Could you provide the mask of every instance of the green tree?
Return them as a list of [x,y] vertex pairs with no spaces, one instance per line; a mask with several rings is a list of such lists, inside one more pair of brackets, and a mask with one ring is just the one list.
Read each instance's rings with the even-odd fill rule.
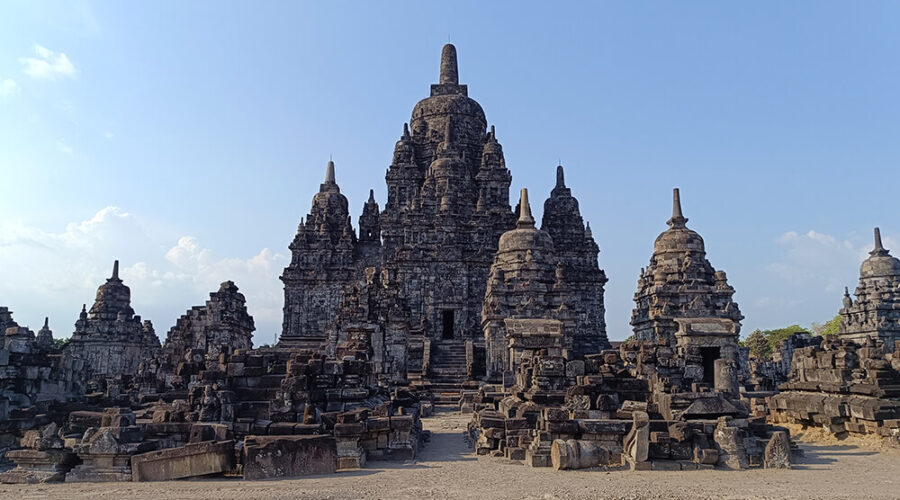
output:
[[808,330],[796,324],[782,328],[762,331],[762,333],[765,337],[768,343],[768,350],[767,354],[773,352],[778,343],[795,333],[808,332]]
[[743,343],[744,346],[749,348],[751,356],[755,358],[760,359],[767,357],[771,352],[771,348],[768,341],[762,331],[758,329],[756,329],[747,337]]
[[811,327],[814,332],[818,335],[834,335],[839,333],[842,321],[842,317],[839,313],[835,317],[823,324],[813,323]]

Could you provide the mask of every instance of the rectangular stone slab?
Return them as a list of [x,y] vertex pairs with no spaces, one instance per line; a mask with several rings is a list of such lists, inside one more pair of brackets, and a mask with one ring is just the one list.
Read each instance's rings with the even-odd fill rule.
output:
[[335,473],[337,468],[337,455],[335,438],[328,436],[246,436],[244,446],[244,462],[243,469],[244,479],[253,480],[293,477],[309,475]]
[[203,442],[136,455],[131,458],[132,472],[132,480],[137,481],[160,481],[177,479],[221,473],[226,472],[234,467],[234,440],[215,442],[211,441]]

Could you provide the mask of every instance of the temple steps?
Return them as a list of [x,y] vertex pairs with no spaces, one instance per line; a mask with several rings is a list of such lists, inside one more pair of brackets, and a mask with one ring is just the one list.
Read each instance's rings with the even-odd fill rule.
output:
[[444,341],[432,342],[432,353],[427,385],[434,398],[434,404],[439,405],[457,405],[459,401],[462,387],[467,380],[467,372],[465,343],[460,341]]

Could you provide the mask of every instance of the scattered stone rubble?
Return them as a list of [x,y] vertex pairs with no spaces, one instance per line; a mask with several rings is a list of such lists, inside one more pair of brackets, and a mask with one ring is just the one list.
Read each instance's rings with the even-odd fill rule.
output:
[[718,467],[737,469],[766,465],[765,450],[777,429],[766,424],[765,417],[752,417],[736,395],[731,371],[723,364],[716,365],[713,384],[704,382],[704,374],[694,347],[686,347],[683,353],[662,343],[633,341],[622,345],[619,350],[606,350],[581,359],[568,361],[560,356],[538,355],[519,367],[515,385],[508,390],[484,388],[472,398],[474,414],[469,433],[478,454],[489,454],[523,461],[526,465],[562,469],[629,466],[632,470],[689,470]]
[[236,284],[226,280],[204,305],[190,308],[170,330],[162,348],[150,323],[135,315],[115,261],[112,276],[100,287],[90,311],[83,307],[68,346],[58,350],[47,319],[38,334],[14,322],[8,309],[0,306],[0,450],[16,467],[0,474],[0,482],[17,483],[169,480],[212,475],[267,479],[355,470],[377,460],[414,460],[428,438],[421,421],[438,404],[452,402],[473,415],[467,431],[476,453],[559,470],[627,467],[634,470],[789,468],[796,451],[786,430],[773,424],[793,422],[824,427],[835,434],[874,433],[897,445],[900,427],[900,262],[883,249],[877,228],[875,249],[862,265],[855,301],[845,291],[841,337],[791,336],[779,345],[772,359],[754,359],[738,343],[742,317],[724,272],[709,265],[703,239],[687,227],[676,188],[669,228],[656,239],[649,267],[640,273],[632,320],[634,339],[612,348],[606,334],[604,299],[605,274],[598,264],[598,247],[559,168],[538,229],[524,188],[515,212],[508,201],[511,177],[493,126],[488,129],[484,112],[459,83],[455,48],[448,44],[442,51],[440,81],[416,107],[397,144],[386,177],[389,197],[382,212],[371,191],[360,216],[358,237],[352,225],[348,201],[337,185],[333,161],[291,244],[292,260],[281,276],[285,292],[284,321],[278,347],[252,348],[254,321]]
[[790,379],[779,387],[781,392],[770,398],[770,419],[775,422],[790,422],[819,427],[840,437],[852,433],[883,436],[887,444],[900,447],[900,359],[897,349],[886,353],[884,344],[870,336],[862,347],[849,340],[827,335],[819,344],[794,350]]

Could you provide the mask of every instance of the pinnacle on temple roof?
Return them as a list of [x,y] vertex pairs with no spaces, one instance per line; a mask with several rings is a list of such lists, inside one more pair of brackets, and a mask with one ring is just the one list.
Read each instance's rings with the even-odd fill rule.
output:
[[679,188],[673,188],[673,213],[672,218],[666,223],[673,229],[680,228],[684,228],[689,219],[685,218],[682,213]]
[[874,235],[875,245],[873,250],[868,253],[873,256],[877,255],[879,256],[888,255],[889,252],[883,247],[881,235],[879,227],[874,227]]
[[336,183],[335,178],[335,173],[334,162],[330,160],[327,164],[326,170],[325,183],[332,184]]
[[556,188],[565,188],[564,173],[564,169],[561,164],[557,166],[556,173]]
[[335,166],[333,161],[329,160],[327,164],[324,182],[320,186],[320,193],[325,192],[331,192],[340,193],[340,189],[336,182],[335,173]]
[[372,204],[376,203],[376,201],[374,195],[374,189],[370,189],[369,197],[367,201],[367,203]]
[[121,279],[119,277],[119,261],[115,259],[111,277],[106,281],[117,281],[121,282]]
[[518,220],[516,225],[517,229],[530,228],[535,228],[535,221],[532,215],[531,209],[528,198],[528,192],[527,188],[522,188],[520,196],[520,211]]
[[409,129],[408,123],[406,121],[403,125],[403,133],[401,138],[404,140],[408,140],[411,139]]
[[444,84],[459,85],[457,55],[455,46],[448,43],[442,48],[440,71],[440,84]]

